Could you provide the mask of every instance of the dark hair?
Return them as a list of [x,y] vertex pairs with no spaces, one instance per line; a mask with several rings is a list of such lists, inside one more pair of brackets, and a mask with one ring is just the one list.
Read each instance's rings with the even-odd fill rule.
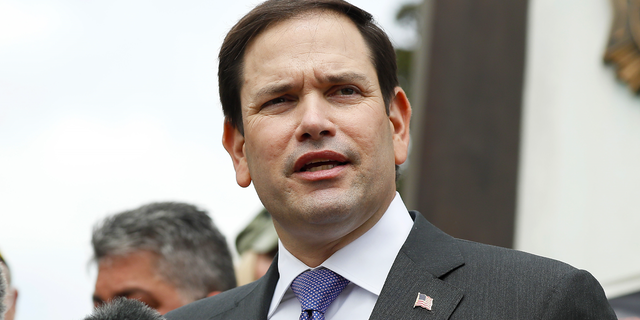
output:
[[94,228],[92,236],[94,259],[99,263],[101,259],[112,256],[120,256],[143,250],[149,251],[158,255],[158,271],[163,278],[173,284],[185,297],[194,301],[205,297],[210,292],[230,289],[236,286],[235,276],[230,253],[225,238],[215,226],[207,213],[190,204],[171,202],[152,203],[133,210],[127,211],[108,217]]
[[398,84],[396,60],[394,48],[385,32],[377,25],[371,14],[343,0],[267,0],[256,7],[241,19],[229,32],[225,38],[219,54],[219,67],[218,71],[220,99],[225,117],[225,121],[229,122],[243,134],[243,129],[240,96],[243,80],[243,63],[245,51],[251,41],[272,25],[278,22],[287,20],[313,10],[330,10],[346,16],[355,24],[363,37],[369,49],[372,62],[376,70],[387,112],[389,112],[389,104],[394,93],[394,89]]

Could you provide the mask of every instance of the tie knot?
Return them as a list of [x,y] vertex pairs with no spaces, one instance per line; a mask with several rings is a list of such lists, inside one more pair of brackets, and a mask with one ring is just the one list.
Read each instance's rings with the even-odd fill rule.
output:
[[299,275],[294,280],[291,285],[292,290],[300,302],[303,311],[309,311],[311,310],[318,311],[324,314],[329,305],[334,301],[344,288],[348,285],[349,281],[338,274],[326,268],[319,268],[321,269],[309,270]]

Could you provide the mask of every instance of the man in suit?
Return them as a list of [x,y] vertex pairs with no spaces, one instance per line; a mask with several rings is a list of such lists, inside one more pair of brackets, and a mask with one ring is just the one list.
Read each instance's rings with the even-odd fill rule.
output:
[[252,181],[266,209],[271,213],[280,241],[278,255],[265,276],[253,283],[186,306],[167,314],[167,319],[518,319],[616,319],[599,284],[591,275],[562,263],[515,251],[454,239],[437,229],[416,212],[408,212],[396,190],[396,167],[406,160],[409,142],[410,105],[397,80],[394,50],[385,33],[377,27],[368,13],[341,0],[269,0],[255,8],[238,22],[227,35],[220,52],[219,79],[221,100],[226,118],[222,143],[233,159],[238,184],[246,188]]

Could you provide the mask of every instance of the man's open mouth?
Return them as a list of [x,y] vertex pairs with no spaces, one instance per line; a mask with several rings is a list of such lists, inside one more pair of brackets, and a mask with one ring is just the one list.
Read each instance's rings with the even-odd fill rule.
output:
[[321,171],[328,171],[336,168],[337,167],[349,165],[350,161],[349,158],[337,152],[327,150],[323,151],[310,152],[305,154],[298,158],[294,166],[293,172],[302,173],[309,173]]
[[300,168],[299,172],[314,172],[324,170],[328,170],[333,168],[337,166],[344,165],[347,163],[345,162],[340,162],[333,160],[315,160],[306,164]]

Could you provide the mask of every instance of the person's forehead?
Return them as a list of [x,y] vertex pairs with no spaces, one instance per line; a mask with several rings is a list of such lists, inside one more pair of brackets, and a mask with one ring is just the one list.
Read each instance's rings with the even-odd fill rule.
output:
[[299,41],[299,38],[291,38],[283,37],[282,33],[289,31],[308,31],[311,36],[315,37],[325,33],[336,32],[335,28],[329,29],[316,28],[323,22],[329,21],[331,26],[338,26],[340,34],[335,34],[335,36],[347,36],[353,40],[345,45],[352,47],[357,41],[363,44],[367,56],[370,56],[371,49],[356,24],[346,15],[340,12],[328,9],[311,9],[282,20],[278,21],[269,25],[259,33],[253,36],[247,45],[243,55],[243,65],[246,65],[247,56],[251,54],[256,43],[264,42],[266,38],[274,39],[283,44]]
[[352,20],[345,14],[336,10],[328,9],[310,9],[301,11],[288,17],[274,22],[266,26],[261,32],[256,35],[257,36],[269,30],[282,24],[289,23],[293,21],[299,21],[310,20],[319,17],[323,17],[329,19],[342,19],[347,20],[354,24]]
[[329,10],[317,10],[304,13],[271,25],[252,40],[247,47],[243,59],[244,70],[243,75],[243,84],[247,83],[249,73],[253,73],[257,68],[269,67],[269,62],[286,60],[289,67],[297,64],[316,65],[332,60],[316,59],[318,56],[343,55],[351,58],[358,57],[361,63],[359,67],[366,69],[375,69],[370,50],[364,38],[355,24],[346,15]]
[[160,275],[157,266],[158,260],[158,256],[154,253],[146,251],[138,251],[122,256],[118,255],[105,257],[98,262],[98,275],[96,283],[96,287],[112,292],[119,292],[134,289],[142,289],[151,292],[157,283],[166,282]]
[[135,250],[122,254],[114,254],[105,256],[99,259],[98,264],[99,268],[123,268],[151,267],[155,268],[159,258],[161,257],[156,253],[148,250]]

